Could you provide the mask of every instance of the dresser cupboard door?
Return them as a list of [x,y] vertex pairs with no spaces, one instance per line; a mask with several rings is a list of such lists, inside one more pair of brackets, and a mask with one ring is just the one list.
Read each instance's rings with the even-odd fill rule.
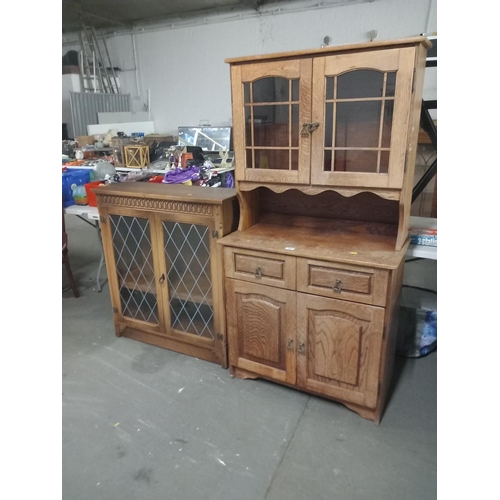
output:
[[306,390],[370,408],[375,408],[377,402],[380,360],[383,332],[384,310],[385,309],[299,293],[297,297],[297,366],[298,386]]
[[296,293],[292,291],[254,284],[236,280],[226,279],[227,307],[227,322],[230,365],[255,373],[264,377],[291,384],[295,384],[296,378],[296,359],[295,348],[296,326]]
[[408,127],[410,117],[415,47],[346,54],[333,55],[315,58],[313,65],[313,88],[312,121],[320,123],[321,127],[312,134],[311,185],[326,185],[401,189],[404,174]]
[[233,128],[235,152],[237,156],[236,171],[236,180],[277,183],[291,183],[310,184],[310,133],[303,136],[301,132],[303,123],[310,122],[311,112],[311,95],[312,59],[294,59],[271,62],[264,62],[247,65],[235,65],[231,67],[232,94],[233,100]]

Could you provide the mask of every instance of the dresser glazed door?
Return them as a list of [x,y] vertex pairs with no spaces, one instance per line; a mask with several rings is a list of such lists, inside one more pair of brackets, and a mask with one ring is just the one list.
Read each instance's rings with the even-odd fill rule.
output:
[[345,401],[372,408],[376,407],[383,330],[384,310],[380,308],[298,293],[297,304],[297,366],[298,386],[304,389]]
[[312,60],[302,60],[298,59],[239,66],[235,65],[231,69],[233,104],[233,127],[235,152],[237,156],[236,167],[236,180],[277,183],[293,183],[310,184],[310,134],[301,135],[302,123],[310,122],[311,110],[311,82]]
[[312,121],[322,124],[313,134],[311,169],[311,185],[325,185],[383,188],[402,188],[407,142],[407,124],[409,120],[415,52],[414,47],[356,54],[333,55],[315,58],[313,65],[313,98]]

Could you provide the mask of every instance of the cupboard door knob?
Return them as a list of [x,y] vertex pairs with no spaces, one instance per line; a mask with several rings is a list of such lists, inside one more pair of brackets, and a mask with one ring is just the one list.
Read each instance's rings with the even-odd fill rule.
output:
[[259,278],[258,279],[262,278],[261,270],[260,267],[256,267],[254,274],[255,278]]
[[305,354],[305,344],[301,342],[298,343],[298,349],[297,347],[298,353]]
[[341,280],[337,279],[336,282],[336,283],[333,287],[333,291],[337,293],[340,293],[342,291],[341,288]]
[[291,350],[292,348],[293,350],[293,339],[288,339],[287,344],[287,349]]
[[165,276],[166,275],[162,274],[159,279],[159,283],[162,284],[163,284],[165,280]]

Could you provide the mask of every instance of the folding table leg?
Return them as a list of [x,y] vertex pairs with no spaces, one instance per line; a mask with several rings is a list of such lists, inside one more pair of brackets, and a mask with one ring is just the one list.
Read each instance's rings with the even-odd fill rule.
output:
[[[105,262],[104,252],[103,247],[101,233],[101,231],[98,220],[95,221],[95,226],[97,231],[98,239],[101,251],[101,257],[97,273],[96,280],[98,292],[102,292],[102,288],[100,282],[100,276],[101,270]],[[106,278],[103,283],[107,283],[107,279]]]

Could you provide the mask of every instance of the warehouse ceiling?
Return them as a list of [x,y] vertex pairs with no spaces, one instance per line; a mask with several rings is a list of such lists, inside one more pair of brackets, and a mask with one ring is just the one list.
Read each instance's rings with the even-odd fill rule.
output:
[[140,29],[155,24],[161,25],[178,23],[215,15],[229,15],[234,16],[259,15],[265,13],[272,14],[329,7],[356,3],[373,2],[378,0],[301,0],[62,0],[62,34],[81,32],[83,22],[87,26],[92,26],[98,30],[111,31]]
[[82,25],[82,20],[98,29],[109,29],[132,28],[142,25],[164,22],[173,19],[248,11],[258,11],[259,7],[267,4],[290,3],[277,0],[62,0],[62,33],[69,33],[79,31]]

